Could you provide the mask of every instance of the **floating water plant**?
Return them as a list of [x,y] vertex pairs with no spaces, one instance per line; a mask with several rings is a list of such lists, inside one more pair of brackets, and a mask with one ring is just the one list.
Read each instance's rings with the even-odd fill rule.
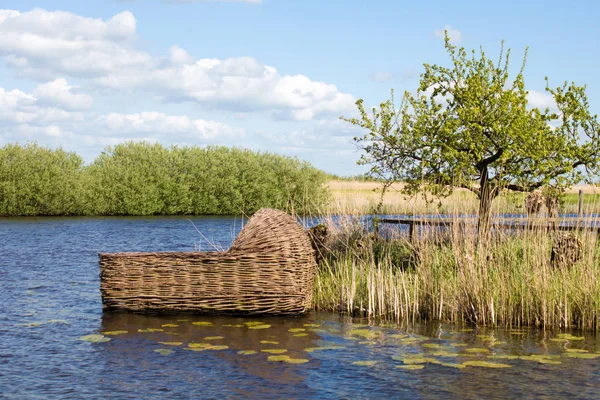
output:
[[161,327],[167,327],[174,328],[180,326],[177,324],[168,323],[166,324],[162,324]]
[[242,350],[237,352],[238,355],[250,355],[257,354],[258,352],[254,350]]
[[78,340],[94,343],[101,343],[110,341],[111,339],[101,334],[92,334],[88,335],[82,336]]
[[373,339],[378,337],[382,334],[379,332],[374,331],[367,329],[354,329],[349,332],[350,335],[355,336],[362,337],[368,339]]
[[239,328],[244,327],[244,325],[240,324],[225,324],[227,325],[222,325],[222,327],[228,327]]
[[154,352],[158,353],[164,356],[171,354],[173,351],[174,350],[166,349],[155,349]]
[[113,331],[106,331],[102,333],[105,335],[110,335],[112,336],[126,334],[129,332],[126,330],[117,330]]
[[282,361],[292,364],[300,364],[307,363],[310,361],[307,359],[302,359],[288,358]]
[[317,328],[321,326],[320,324],[303,324],[304,327],[308,327]]
[[138,329],[138,332],[143,333],[149,333],[160,332],[164,332],[164,329],[158,328],[147,328],[145,329]]
[[306,333],[297,333],[292,336],[297,337],[304,337],[309,335]]
[[267,324],[263,324],[259,325],[254,325],[248,326],[248,329],[258,330],[263,329],[267,329],[271,327],[271,325]]
[[374,361],[368,360],[370,361],[356,361],[352,363],[352,365],[363,366],[372,366],[376,364],[377,362],[378,361]]
[[587,353],[590,351],[583,349],[574,349],[570,348],[565,350],[567,351],[565,352],[570,353]]
[[203,339],[208,340],[220,340],[225,338],[222,336],[208,336]]
[[193,325],[198,326],[213,326],[213,323],[208,321],[195,321],[197,322],[192,322]]
[[306,330],[305,328],[290,328],[289,330],[288,328],[288,332],[295,333],[307,331]]
[[420,370],[424,368],[424,365],[420,364],[412,364],[410,365],[398,365],[395,367],[399,369],[410,370]]
[[276,345],[280,343],[276,341],[262,340],[259,342],[262,344],[271,344]]
[[286,353],[287,351],[287,349],[262,349],[261,352],[273,354],[279,354]]
[[467,367],[463,364],[455,363],[440,363],[439,365],[447,367],[455,368],[459,369],[463,369]]
[[291,358],[287,355],[273,355],[275,356],[270,356],[268,357],[268,361],[285,361]]
[[172,346],[178,346],[182,345],[182,342],[157,342],[163,345]]
[[198,343],[190,342],[192,343],[188,343],[188,347],[191,348],[204,348],[212,346],[210,343]]
[[485,348],[468,348],[463,351],[470,353],[489,353],[490,351],[489,349]]

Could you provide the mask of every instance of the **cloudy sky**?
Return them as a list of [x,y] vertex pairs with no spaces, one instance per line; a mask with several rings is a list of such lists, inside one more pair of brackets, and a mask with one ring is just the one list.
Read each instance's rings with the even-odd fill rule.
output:
[[107,146],[128,140],[158,141],[167,146],[173,144],[239,146],[297,156],[329,172],[348,176],[366,170],[355,165],[359,155],[351,139],[362,132],[338,119],[342,116],[355,116],[355,101],[362,97],[369,106],[388,99],[390,89],[415,91],[423,63],[447,63],[442,40],[445,28],[454,42],[472,49],[481,45],[489,56],[496,58],[502,38],[513,51],[514,69],[518,69],[525,46],[530,46],[526,75],[531,104],[538,106],[552,105],[544,91],[544,76],[548,76],[553,87],[567,80],[587,85],[592,109],[600,113],[600,80],[597,71],[600,60],[600,4],[595,1],[525,1],[485,2],[481,1],[313,0],[1,0],[0,5],[0,144],[34,141],[44,145],[77,151],[89,163]]

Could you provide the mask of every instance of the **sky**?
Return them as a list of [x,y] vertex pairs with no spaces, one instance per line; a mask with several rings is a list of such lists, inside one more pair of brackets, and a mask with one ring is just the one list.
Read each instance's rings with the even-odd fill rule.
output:
[[481,1],[323,0],[0,0],[0,144],[35,142],[42,145],[76,152],[89,163],[106,148],[128,140],[158,142],[164,145],[235,146],[299,157],[330,173],[346,176],[364,173],[367,168],[356,164],[361,154],[352,139],[366,133],[339,118],[356,116],[355,100],[364,99],[365,105],[374,106],[388,99],[392,88],[398,93],[416,91],[424,63],[450,65],[443,44],[443,31],[447,30],[453,43],[470,49],[482,47],[490,58],[497,59],[502,39],[511,50],[512,67],[519,69],[525,49],[529,47],[525,75],[530,104],[536,107],[552,106],[552,99],[544,92],[546,75],[554,88],[566,81],[586,85],[592,111],[600,114],[600,79],[597,72],[600,61],[600,3],[594,0],[569,2],[549,0],[489,2]]

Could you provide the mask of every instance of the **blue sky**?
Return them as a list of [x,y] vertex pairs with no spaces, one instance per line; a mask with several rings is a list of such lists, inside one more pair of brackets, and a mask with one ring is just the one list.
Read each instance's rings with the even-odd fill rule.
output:
[[36,141],[40,144],[74,150],[90,161],[106,147],[127,140],[158,141],[165,145],[228,145],[297,156],[327,171],[347,176],[366,171],[355,164],[359,156],[351,138],[364,133],[337,118],[355,115],[355,100],[362,97],[369,106],[388,99],[390,89],[415,91],[423,63],[448,64],[440,33],[448,29],[454,42],[470,49],[482,46],[489,56],[496,59],[502,38],[512,50],[513,68],[518,69],[526,46],[530,46],[525,78],[532,105],[542,107],[552,103],[543,92],[545,75],[554,87],[566,80],[587,85],[592,111],[600,112],[600,81],[596,72],[600,54],[600,6],[597,2],[521,1],[492,2],[470,1],[431,1],[427,2],[328,0],[257,0],[235,1],[153,0],[19,1],[4,0],[0,8],[0,143]]

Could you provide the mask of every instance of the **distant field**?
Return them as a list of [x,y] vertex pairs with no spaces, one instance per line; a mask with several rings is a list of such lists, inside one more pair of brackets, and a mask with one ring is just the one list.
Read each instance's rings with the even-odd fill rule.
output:
[[[442,213],[475,213],[478,208],[478,200],[474,194],[464,189],[457,189],[450,197],[441,199],[431,198],[426,199],[421,195],[410,197],[401,193],[402,184],[393,184],[387,191],[383,200],[383,212],[397,214]],[[333,195],[332,211],[358,214],[374,212],[381,198],[382,183],[374,182],[331,180],[328,185]],[[568,190],[563,199],[563,208],[560,212],[577,212],[579,189],[584,191],[584,212],[598,212],[600,208],[600,187],[579,185]],[[523,212],[524,193],[506,193],[495,200],[493,206],[493,213],[518,213]]]

